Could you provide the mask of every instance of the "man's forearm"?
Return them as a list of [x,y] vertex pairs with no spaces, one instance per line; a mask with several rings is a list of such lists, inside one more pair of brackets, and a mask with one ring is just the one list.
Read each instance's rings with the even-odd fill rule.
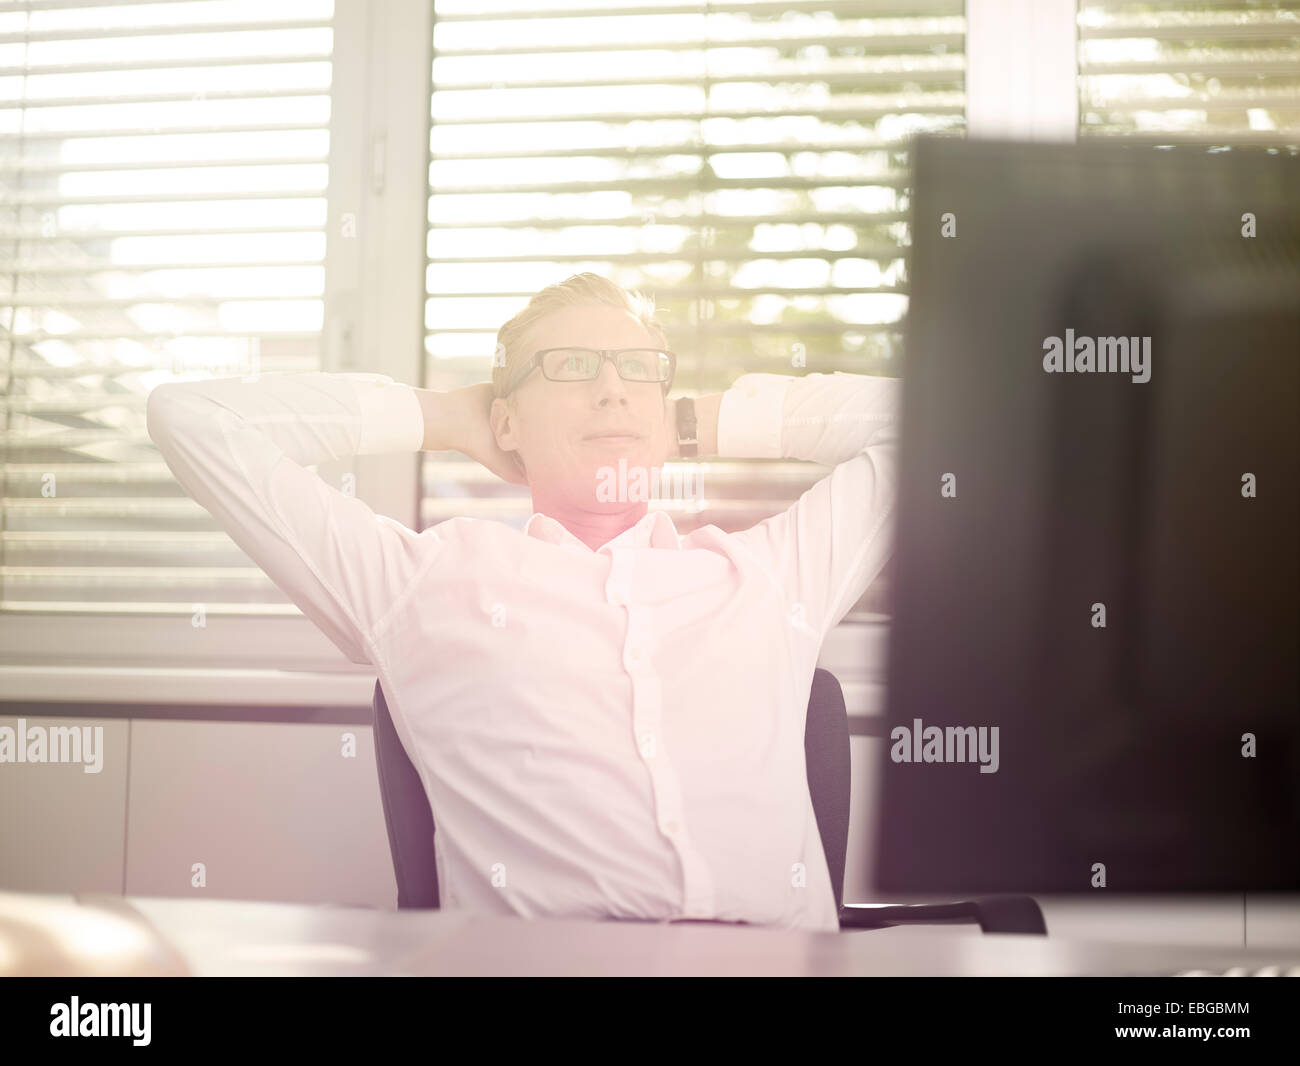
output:
[[423,451],[459,451],[510,483],[522,485],[528,482],[514,451],[503,451],[496,442],[490,419],[495,389],[490,381],[444,391],[414,388],[424,420]]
[[479,383],[466,387],[449,390],[414,389],[424,417],[425,432],[422,450],[439,451],[463,451],[486,431],[488,414],[492,402],[493,390],[491,383]]
[[421,450],[432,451],[442,451],[453,450],[456,446],[452,441],[452,435],[449,431],[450,411],[449,392],[427,389],[415,388],[414,391],[419,401],[424,420],[424,437]]

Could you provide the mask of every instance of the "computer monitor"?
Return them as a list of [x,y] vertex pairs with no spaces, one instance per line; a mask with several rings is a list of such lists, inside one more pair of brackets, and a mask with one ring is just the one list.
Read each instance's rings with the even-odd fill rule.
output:
[[1300,654],[1297,511],[1300,399],[1300,157],[1257,149],[1217,152],[1193,145],[1023,144],[924,137],[915,142],[910,303],[906,329],[894,590],[874,870],[881,893],[1270,891],[1300,889]]

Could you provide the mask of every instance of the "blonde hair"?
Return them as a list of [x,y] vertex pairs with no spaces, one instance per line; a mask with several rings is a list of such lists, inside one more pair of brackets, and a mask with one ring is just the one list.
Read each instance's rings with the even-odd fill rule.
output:
[[525,307],[499,328],[496,352],[505,354],[503,360],[498,353],[494,363],[491,374],[494,396],[502,397],[518,369],[534,353],[522,350],[522,342],[525,335],[537,322],[550,313],[569,306],[589,304],[605,304],[625,310],[634,315],[653,336],[658,344],[667,346],[665,331],[656,318],[653,298],[638,291],[631,291],[597,274],[587,272],[572,275],[563,281],[547,286],[533,296]]

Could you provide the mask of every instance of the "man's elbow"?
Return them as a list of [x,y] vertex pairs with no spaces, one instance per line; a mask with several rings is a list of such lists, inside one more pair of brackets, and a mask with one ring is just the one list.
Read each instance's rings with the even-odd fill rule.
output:
[[146,432],[155,445],[168,435],[170,427],[177,424],[180,395],[183,391],[180,383],[164,383],[153,388],[148,395],[146,401]]

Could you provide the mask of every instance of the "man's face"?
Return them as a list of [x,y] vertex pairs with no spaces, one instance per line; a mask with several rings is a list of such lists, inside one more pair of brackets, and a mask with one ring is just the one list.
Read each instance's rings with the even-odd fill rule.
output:
[[[597,486],[606,468],[604,485],[609,486],[608,469],[617,473],[620,459],[625,460],[629,482],[636,467],[651,470],[665,462],[673,429],[663,384],[622,380],[612,362],[606,360],[594,380],[561,382],[548,380],[538,366],[515,388],[513,411],[504,399],[493,400],[491,419],[499,446],[506,450],[518,450],[526,464],[528,481],[534,497],[562,500],[574,507],[611,512],[626,509],[627,503],[598,499]],[[576,346],[596,349],[659,348],[663,344],[630,313],[608,305],[563,307],[537,322],[522,344],[523,361],[545,348]],[[596,434],[626,433],[623,439],[599,439]]]

